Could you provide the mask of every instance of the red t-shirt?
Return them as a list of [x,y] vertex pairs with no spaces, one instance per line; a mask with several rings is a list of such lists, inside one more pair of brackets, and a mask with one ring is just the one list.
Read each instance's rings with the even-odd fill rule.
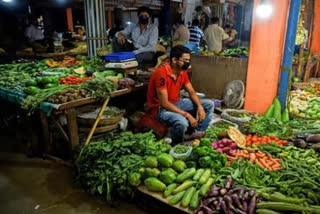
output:
[[175,77],[172,73],[172,70],[170,64],[166,64],[166,65],[161,66],[155,70],[155,71],[152,75],[149,83],[147,97],[148,106],[150,111],[156,111],[157,113],[158,108],[160,105],[160,101],[157,94],[157,89],[160,90],[167,90],[168,96],[168,101],[171,103],[175,103],[179,101],[180,99],[180,92],[181,88],[190,82],[187,72],[183,71],[182,70],[176,80]]

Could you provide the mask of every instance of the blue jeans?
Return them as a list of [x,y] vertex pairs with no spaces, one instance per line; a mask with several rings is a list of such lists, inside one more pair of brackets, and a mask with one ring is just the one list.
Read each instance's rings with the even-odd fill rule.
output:
[[[189,121],[185,117],[180,114],[168,111],[162,108],[160,108],[160,110],[156,118],[162,123],[168,127],[172,127],[171,136],[174,144],[183,142],[185,133],[188,130],[189,126]],[[213,115],[214,107],[214,102],[210,100],[204,99],[200,101],[206,113],[206,116],[203,122],[198,123],[198,127],[194,130],[199,131],[206,131]],[[195,116],[197,112],[197,108],[191,100],[187,98],[183,99],[173,104],[182,110],[188,112],[194,116]]]

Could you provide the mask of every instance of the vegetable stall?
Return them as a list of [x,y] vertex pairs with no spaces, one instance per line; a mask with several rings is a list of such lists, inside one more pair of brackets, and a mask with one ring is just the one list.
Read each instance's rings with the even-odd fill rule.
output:
[[[242,125],[242,133],[236,128],[241,124],[234,124],[223,121],[212,125],[207,131],[204,138],[180,145],[171,146],[163,140],[157,140],[151,132],[134,134],[130,132],[124,132],[108,136],[105,140],[94,142],[81,148],[76,163],[76,180],[88,193],[105,196],[108,204],[112,204],[119,200],[134,197],[136,191],[146,194],[186,213],[262,213],[320,213],[320,207],[320,159],[319,152],[320,138],[319,121],[313,121],[290,117],[288,110],[281,112],[277,98],[274,102],[265,115],[253,115],[250,121]],[[229,114],[238,118],[248,117],[249,113],[234,113],[230,109]]]
[[[320,155],[320,127],[318,107],[319,103],[317,90],[301,89],[292,91],[287,107],[283,112],[277,97],[264,115],[231,109],[225,110],[221,118],[213,118],[205,137],[180,145],[172,146],[164,139],[159,139],[151,132],[140,133],[124,132],[110,132],[98,140],[93,140],[87,145],[82,145],[76,150],[75,171],[76,182],[90,194],[103,196],[108,204],[113,205],[122,200],[133,199],[138,191],[184,212],[204,214],[211,213],[320,213]],[[115,97],[130,93],[143,88],[143,84],[138,85],[124,73],[115,72],[103,67],[103,62],[98,58],[89,59],[81,57],[73,58],[49,59],[31,63],[6,65],[0,66],[1,82],[0,97],[20,104],[28,112],[33,112],[39,109],[46,146],[46,152],[50,152],[51,138],[50,124],[54,125],[65,139],[70,142],[70,149],[79,145],[79,122],[88,117],[94,120],[97,115],[97,111],[93,114],[87,110],[94,104],[108,97]],[[104,119],[100,122],[109,124],[111,115],[121,120],[122,112],[110,107],[104,114]],[[64,130],[58,118],[62,115],[66,116],[68,132]]]
[[[27,113],[32,113],[40,109],[40,116],[41,124],[44,140],[44,152],[48,153],[52,144],[52,137],[54,133],[53,126],[64,139],[70,143],[70,151],[78,146],[80,141],[78,132],[83,130],[78,125],[79,115],[88,112],[88,108],[94,106],[107,97],[111,98],[120,96],[144,89],[146,84],[129,78],[127,72],[115,71],[104,68],[105,61],[99,58],[88,59],[82,55],[76,57],[63,57],[49,58],[38,61],[27,63],[8,64],[0,65],[0,95],[2,99],[18,103]],[[118,128],[118,121],[111,121],[115,124],[107,123],[110,126],[100,127],[102,131],[111,129],[111,127]],[[66,122],[61,121],[61,115],[65,118]],[[66,125],[66,129],[62,126]]]

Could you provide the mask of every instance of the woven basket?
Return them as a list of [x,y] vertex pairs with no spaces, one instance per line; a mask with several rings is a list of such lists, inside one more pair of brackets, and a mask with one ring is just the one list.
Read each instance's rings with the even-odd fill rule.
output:
[[[96,134],[99,133],[103,133],[111,131],[117,129],[119,125],[118,124],[114,124],[114,125],[103,126],[99,127],[96,128],[94,133]],[[89,133],[91,130],[91,128],[85,128],[81,127],[79,128],[80,132],[82,132]]]
[[[103,119],[101,118],[98,124],[98,126],[114,125],[119,123],[120,122],[122,118],[122,114],[119,115],[114,117]],[[78,120],[79,124],[83,125],[84,126],[89,126],[89,127],[93,125],[95,121],[95,119],[93,118],[83,118],[79,116],[78,115]]]
[[292,86],[294,90],[303,89],[301,90],[306,89],[310,88],[310,83],[293,83]]

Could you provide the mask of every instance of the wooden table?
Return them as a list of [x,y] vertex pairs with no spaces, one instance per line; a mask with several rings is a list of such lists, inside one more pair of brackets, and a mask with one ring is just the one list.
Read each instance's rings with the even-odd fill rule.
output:
[[[79,130],[77,120],[77,116],[82,113],[88,111],[89,107],[94,103],[98,103],[99,100],[92,98],[87,98],[60,104],[55,105],[52,115],[49,119],[44,112],[40,111],[40,116],[42,127],[44,142],[44,153],[49,154],[51,150],[52,144],[52,134],[49,124],[55,126],[58,130],[65,140],[69,142],[69,151],[71,155],[73,149],[78,146],[80,141],[79,138]],[[111,98],[120,96],[144,89],[146,85],[141,84],[128,89],[118,90],[111,93]],[[67,133],[64,129],[60,123],[56,118],[57,116],[62,114],[65,115],[67,122]]]

